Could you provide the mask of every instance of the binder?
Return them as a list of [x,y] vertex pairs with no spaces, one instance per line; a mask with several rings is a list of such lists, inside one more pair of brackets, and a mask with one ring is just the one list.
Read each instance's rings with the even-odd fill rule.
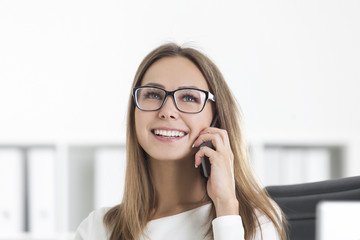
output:
[[293,184],[326,180],[330,178],[331,172],[331,154],[329,148],[323,147],[268,147],[265,152],[265,169],[268,170],[264,173],[265,183],[267,185],[280,185]]
[[94,204],[95,209],[102,207],[106,207],[113,206],[120,203],[122,199],[124,190],[125,173],[126,165],[126,154],[124,148],[100,148],[95,151],[94,176],[94,195]]
[[0,235],[5,234],[11,234],[23,232],[25,227],[25,210],[24,169],[24,158],[21,149],[13,148],[0,148]]
[[305,161],[304,154],[307,150],[306,148],[285,148],[282,153],[283,157],[281,166],[282,168],[281,173],[282,171],[282,181],[281,179],[282,184],[295,184],[302,183],[304,182],[305,166],[304,159]]
[[29,192],[28,190],[29,204],[29,233],[44,234],[53,233],[55,229],[55,151],[51,148],[33,148],[28,150],[28,184]]
[[331,154],[329,149],[327,148],[312,148],[314,149],[309,149],[305,154],[305,164],[306,170],[304,174],[305,176],[305,181],[303,182],[313,182],[326,180],[330,179],[331,171]]
[[268,148],[265,148],[264,160],[265,158],[264,165],[265,165],[264,169],[265,169],[263,174],[264,178],[264,183],[266,186],[273,185],[278,185],[282,184],[281,179],[282,174],[281,170],[282,158],[282,149],[278,147],[266,147]]

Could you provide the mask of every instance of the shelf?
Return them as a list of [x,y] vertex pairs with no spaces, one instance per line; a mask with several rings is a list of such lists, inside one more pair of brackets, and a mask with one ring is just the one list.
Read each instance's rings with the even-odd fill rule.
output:
[[[115,205],[121,202],[124,185],[126,163],[125,156],[125,144],[108,141],[95,141],[81,142],[73,141],[69,142],[9,143],[0,142],[0,162],[1,166],[9,167],[7,159],[1,153],[10,149],[19,159],[19,177],[23,177],[17,182],[22,186],[11,186],[12,189],[17,189],[17,194],[25,194],[24,200],[21,204],[26,207],[22,209],[18,230],[5,238],[2,238],[0,233],[0,239],[35,239],[68,239],[76,230],[81,221],[93,210],[102,207]],[[349,166],[355,166],[351,170],[356,173],[360,173],[360,167],[353,161],[359,156],[357,150],[358,142],[329,139],[313,139],[301,138],[297,139],[269,138],[264,137],[250,140],[249,149],[254,170],[260,181],[264,186],[270,185],[285,184],[329,179],[349,176]],[[32,187],[28,180],[31,175],[29,165],[40,156],[47,151],[52,152],[53,156],[47,155],[53,166],[53,175],[47,175],[42,181],[53,181],[56,191],[52,191],[52,196],[48,196],[49,206],[49,211],[55,218],[52,222],[51,232],[48,232],[46,237],[36,236],[31,223],[31,211]],[[38,176],[46,176],[40,171],[51,172],[44,170],[38,169]],[[32,154],[35,150],[36,154]]]

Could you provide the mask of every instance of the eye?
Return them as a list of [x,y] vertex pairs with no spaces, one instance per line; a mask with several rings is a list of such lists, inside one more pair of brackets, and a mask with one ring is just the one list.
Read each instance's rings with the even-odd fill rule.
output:
[[198,102],[198,98],[197,98],[194,96],[190,94],[185,94],[182,96],[182,100],[185,102]]
[[144,96],[143,94],[144,99],[151,99],[160,100],[162,99],[162,95],[159,93],[155,91],[149,91],[145,93],[144,92]]

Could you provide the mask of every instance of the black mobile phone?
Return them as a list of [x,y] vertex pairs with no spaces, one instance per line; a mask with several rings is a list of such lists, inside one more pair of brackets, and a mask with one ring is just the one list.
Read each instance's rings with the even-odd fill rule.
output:
[[[205,157],[202,157],[201,166],[201,173],[203,176],[203,177],[207,178],[210,176],[211,168],[210,162],[208,157],[207,156],[203,156]],[[217,126],[218,122],[218,115],[216,114],[213,119],[211,123],[210,127],[219,127]],[[203,147],[209,147],[213,149],[215,149],[211,142],[205,142],[200,145],[200,149]]]

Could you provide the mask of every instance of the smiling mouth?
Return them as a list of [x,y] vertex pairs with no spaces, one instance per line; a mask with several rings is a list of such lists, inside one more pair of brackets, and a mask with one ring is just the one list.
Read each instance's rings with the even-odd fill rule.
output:
[[157,136],[159,136],[167,138],[173,138],[182,137],[188,134],[186,132],[171,130],[167,131],[169,130],[163,130],[155,129],[151,131],[153,132],[152,133],[156,135]]

